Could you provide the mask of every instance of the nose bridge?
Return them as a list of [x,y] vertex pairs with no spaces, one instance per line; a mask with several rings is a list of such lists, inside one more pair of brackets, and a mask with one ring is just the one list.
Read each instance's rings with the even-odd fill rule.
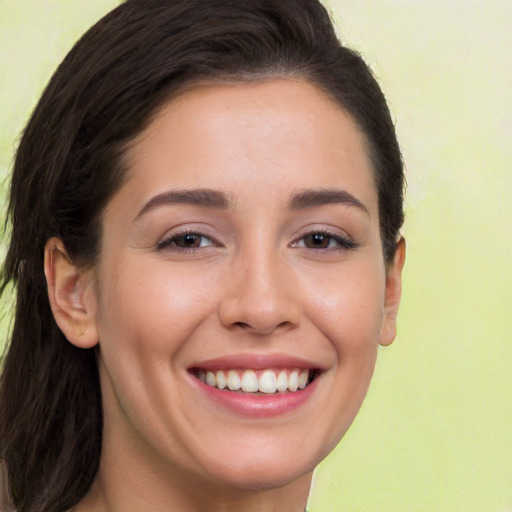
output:
[[268,334],[277,328],[286,326],[290,327],[298,324],[300,317],[299,305],[293,293],[293,286],[291,272],[279,251],[270,244],[259,244],[240,252],[236,257],[229,278],[229,283],[226,287],[226,292],[221,305],[221,321],[225,326],[230,327],[236,326],[245,328],[261,334]]

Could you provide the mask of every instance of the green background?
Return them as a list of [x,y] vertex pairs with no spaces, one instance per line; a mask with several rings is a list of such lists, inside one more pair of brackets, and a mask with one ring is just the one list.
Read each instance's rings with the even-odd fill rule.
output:
[[[429,0],[325,0],[336,18],[341,39],[362,53],[375,72],[387,96],[396,122],[408,172],[407,219],[404,231],[408,244],[403,303],[399,320],[399,336],[392,346],[381,350],[374,380],[358,418],[336,450],[318,469],[310,502],[311,512],[512,512],[512,197],[512,0]],[[9,172],[16,140],[43,88],[58,63],[83,31],[120,1],[114,0],[0,0],[0,177],[3,181]],[[7,186],[1,184],[0,206]]]

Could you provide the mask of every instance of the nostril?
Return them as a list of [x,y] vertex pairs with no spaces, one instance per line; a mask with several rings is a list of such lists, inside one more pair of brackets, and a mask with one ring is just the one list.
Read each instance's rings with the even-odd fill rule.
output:
[[268,325],[253,325],[249,322],[237,321],[232,324],[233,327],[238,328],[242,330],[252,330],[257,332],[261,334],[268,334],[276,330],[279,330],[283,328],[287,328],[293,326],[293,323],[288,321],[284,321],[280,323],[276,324]]
[[233,325],[242,329],[246,329],[250,327],[251,326],[247,323],[239,321],[240,322],[235,322]]

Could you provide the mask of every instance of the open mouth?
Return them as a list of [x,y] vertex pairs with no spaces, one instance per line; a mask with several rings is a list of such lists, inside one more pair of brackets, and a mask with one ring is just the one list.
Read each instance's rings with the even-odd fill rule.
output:
[[319,370],[303,369],[274,369],[252,370],[229,369],[213,371],[200,368],[193,368],[188,371],[197,378],[207,385],[220,390],[243,393],[262,394],[293,393],[303,390],[315,380],[319,374]]

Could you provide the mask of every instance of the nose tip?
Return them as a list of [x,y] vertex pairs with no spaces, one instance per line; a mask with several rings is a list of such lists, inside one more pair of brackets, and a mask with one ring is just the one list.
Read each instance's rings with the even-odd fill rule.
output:
[[263,335],[268,335],[275,331],[293,328],[299,324],[301,315],[299,303],[296,292],[292,289],[293,279],[285,270],[276,268],[276,263],[263,267],[250,268],[246,266],[245,271],[237,272],[236,279],[231,279],[220,306],[220,321],[227,329],[240,329]]
[[[278,304],[272,303],[268,303],[263,308],[254,302],[233,299],[228,303],[224,303],[220,315],[222,323],[226,328],[233,329],[237,328],[243,330],[250,331],[262,335],[267,335],[277,330],[283,330],[287,328],[291,328],[298,325],[298,320],[299,316],[293,308],[283,303]],[[266,299],[259,298],[260,302]]]

